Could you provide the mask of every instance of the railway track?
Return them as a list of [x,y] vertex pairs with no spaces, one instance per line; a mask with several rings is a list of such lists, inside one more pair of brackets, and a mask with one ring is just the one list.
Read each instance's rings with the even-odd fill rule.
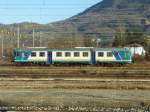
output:
[[125,65],[119,66],[116,65],[112,66],[114,65],[111,66],[107,65],[109,66],[105,65],[107,66],[95,65],[28,65],[30,66],[26,65],[19,65],[21,66],[13,64],[12,63],[6,64],[0,64],[0,67],[8,67],[21,68],[25,67],[36,68],[40,67],[43,68],[66,68],[64,67],[68,68],[72,67],[76,68],[87,67],[92,68],[96,67],[103,68],[150,68],[149,65],[150,67],[150,63],[149,62],[145,63],[141,63],[137,64],[139,63]]
[[137,79],[139,78],[148,79],[146,78],[150,79],[150,68],[148,67],[138,69],[140,68],[138,68],[116,67],[112,68],[104,67],[51,67],[53,68],[45,67],[9,67],[0,67],[0,78],[9,78],[13,77],[36,78],[49,78],[54,77],[58,78],[67,77],[75,77],[80,78],[78,77],[91,78],[105,78],[103,77],[110,78],[128,78]]
[[0,78],[0,81],[13,81],[11,82],[16,81],[78,81],[76,82],[80,81],[81,83],[81,81],[86,82],[84,81],[91,82],[150,82],[150,79],[113,79],[99,78],[44,78],[38,79],[24,78]]
[[39,69],[44,70],[83,70],[81,69],[85,70],[83,69],[88,70],[88,69],[93,70],[138,70],[136,71],[141,70],[150,70],[150,66],[146,66],[142,67],[144,66],[134,67],[129,67],[131,66],[127,67],[108,67],[94,66],[72,66],[68,67],[64,66],[18,66],[20,67],[16,66],[0,66],[0,70],[22,70],[20,69],[29,70],[35,70]]
[[5,79],[0,78],[0,89],[41,89],[50,89],[54,88],[61,89],[126,89],[141,89],[150,90],[150,79],[108,79],[92,78],[94,79],[88,78],[58,78],[40,79],[35,79],[15,78],[3,78]]
[[115,78],[134,79],[150,79],[150,68],[149,63],[145,63],[147,64],[133,64],[125,66],[119,67],[107,67],[84,65],[86,66],[53,66],[55,65],[49,66],[15,66],[11,64],[1,64],[0,67],[0,78],[11,78],[15,77],[22,78],[33,78],[37,79],[42,78],[73,78],[71,77],[80,78]]

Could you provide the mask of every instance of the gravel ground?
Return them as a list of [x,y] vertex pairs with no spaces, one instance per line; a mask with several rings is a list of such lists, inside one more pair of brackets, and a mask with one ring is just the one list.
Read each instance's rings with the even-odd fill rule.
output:
[[149,90],[145,91],[139,90],[99,90],[93,89],[95,90],[89,89],[60,89],[38,90],[24,90],[18,89],[20,90],[15,90],[11,89],[13,90],[0,90],[0,104],[1,109],[8,110],[26,110],[30,111],[33,110],[35,111],[39,110],[43,110],[41,111],[47,110],[51,112],[59,111],[64,112],[90,112],[88,111],[95,112],[150,112],[150,92]]
[[[142,69],[140,65],[130,65],[126,67],[115,67],[111,68],[103,67],[75,67],[71,68],[65,67],[42,67],[44,68],[38,67],[9,67],[1,66],[0,69],[0,112],[13,111],[21,112],[23,111],[27,112],[34,111],[39,111],[44,112],[42,111],[55,112],[150,112],[150,80],[149,82],[150,77],[149,62],[147,65],[143,65]],[[91,80],[79,80],[75,81],[70,80],[65,81],[59,78],[65,77],[74,78],[74,76],[81,78],[85,78],[89,77]],[[113,78],[118,81],[108,81],[110,80],[100,81],[105,77],[109,79]],[[20,76],[22,78],[30,78],[34,80],[20,80]],[[42,77],[48,79],[41,81],[37,79]],[[120,79],[133,80],[131,81],[119,81],[119,77]],[[51,78],[56,78],[55,80],[51,80]],[[92,79],[90,78],[96,78],[96,81]],[[139,81],[132,81],[134,80],[141,80]],[[103,90],[104,87],[107,90]],[[117,90],[110,90],[115,89]]]

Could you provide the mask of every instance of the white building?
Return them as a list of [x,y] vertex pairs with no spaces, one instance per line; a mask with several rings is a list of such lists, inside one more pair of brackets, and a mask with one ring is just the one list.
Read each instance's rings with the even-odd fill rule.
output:
[[145,56],[146,52],[143,46],[142,46],[138,44],[132,44],[127,47],[125,48],[130,48],[131,50],[132,57],[133,56],[137,55],[141,56]]

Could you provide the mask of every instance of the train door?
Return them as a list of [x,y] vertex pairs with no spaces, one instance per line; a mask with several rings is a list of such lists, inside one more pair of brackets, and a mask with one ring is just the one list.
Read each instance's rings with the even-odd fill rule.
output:
[[52,51],[48,51],[48,60],[47,64],[52,64]]
[[95,58],[96,54],[95,56],[95,51],[91,50],[91,64],[94,64],[92,65],[96,64],[96,56]]

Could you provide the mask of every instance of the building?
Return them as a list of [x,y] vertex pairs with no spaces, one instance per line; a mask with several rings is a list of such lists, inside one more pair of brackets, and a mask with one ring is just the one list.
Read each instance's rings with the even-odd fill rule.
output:
[[139,44],[131,44],[129,45],[125,48],[130,48],[131,50],[132,57],[133,56],[137,55],[141,56],[145,56],[146,54],[146,52],[143,46]]

